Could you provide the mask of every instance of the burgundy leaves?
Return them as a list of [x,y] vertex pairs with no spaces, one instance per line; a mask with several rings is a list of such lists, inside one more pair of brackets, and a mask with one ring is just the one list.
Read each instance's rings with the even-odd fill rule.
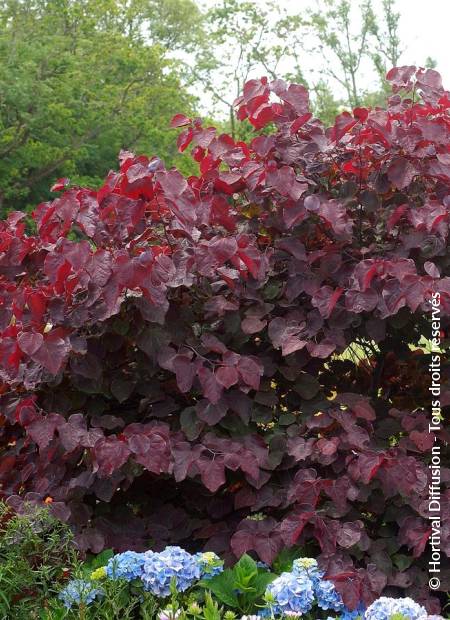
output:
[[[254,483],[259,478],[259,468],[265,464],[267,456],[267,448],[259,442],[249,439],[242,441],[234,441],[217,437],[211,433],[207,433],[202,442],[194,445],[184,442],[176,443],[173,448],[174,467],[173,472],[176,481],[182,481],[188,476],[192,477],[199,474],[204,485],[211,492],[217,491],[226,481],[226,470],[235,471],[242,470],[248,480]],[[256,443],[257,450],[252,449]]]
[[[276,80],[250,80],[236,103],[238,118],[249,120],[256,134],[246,143],[178,113],[172,120],[179,150],[191,153],[199,172],[187,178],[175,169],[167,170],[161,159],[120,152],[120,170],[110,173],[99,191],[70,186],[63,178],[56,183],[57,199],[38,206],[33,214],[37,233],[29,234],[24,213],[12,213],[0,225],[0,486],[5,497],[30,494],[35,502],[53,496],[75,528],[82,549],[147,547],[149,538],[157,544],[196,544],[237,555],[249,551],[270,563],[282,545],[296,543],[315,552],[349,605],[378,595],[385,584],[375,566],[381,563],[391,585],[404,590],[426,583],[425,545],[430,531],[424,510],[430,473],[423,457],[434,443],[422,414],[429,407],[428,354],[420,338],[428,328],[429,298],[439,290],[443,339],[448,333],[450,282],[448,247],[450,219],[450,100],[435,71],[401,67],[388,74],[396,92],[384,109],[359,108],[340,114],[330,129],[311,116],[306,88]],[[442,406],[450,401],[447,379],[443,374]]]
[[188,348],[177,352],[171,347],[164,348],[160,351],[158,359],[160,366],[176,374],[177,387],[183,394],[192,390],[193,386],[202,393],[209,402],[214,405],[219,403],[226,389],[239,385],[246,393],[249,389],[258,390],[263,370],[261,363],[257,358],[238,354],[230,350],[219,340],[210,334],[205,334],[198,349]]
[[[247,118],[256,129],[261,129],[270,123],[286,119],[293,120],[298,118],[307,119],[309,112],[309,98],[308,93],[304,86],[293,84],[287,85],[283,80],[277,79],[269,84],[266,77],[259,80],[250,80],[244,87],[243,95],[236,100],[237,115],[240,120]],[[269,101],[271,92],[275,94],[282,103]]]
[[54,375],[58,373],[62,366],[70,350],[69,342],[62,329],[56,329],[46,333],[42,334],[38,332],[23,332],[18,335],[17,340],[18,345],[21,351],[27,355],[34,361],[41,365],[47,370]]

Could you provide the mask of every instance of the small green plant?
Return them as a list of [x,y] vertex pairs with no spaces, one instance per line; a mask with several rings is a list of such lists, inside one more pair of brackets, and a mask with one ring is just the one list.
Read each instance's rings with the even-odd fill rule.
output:
[[216,601],[214,601],[210,593],[208,591],[205,596],[205,604],[203,608],[203,616],[204,620],[220,620],[222,616],[222,608],[219,607]]
[[248,555],[245,553],[232,569],[227,569],[218,575],[208,580],[203,580],[199,582],[199,588],[209,591],[222,603],[234,610],[244,614],[251,612],[255,607],[263,603],[263,596],[268,584],[277,576],[275,574],[265,571],[259,570],[256,562]]
[[282,549],[273,562],[272,567],[275,573],[280,574],[283,572],[292,570],[293,561],[302,556],[302,550],[299,546],[296,545]]

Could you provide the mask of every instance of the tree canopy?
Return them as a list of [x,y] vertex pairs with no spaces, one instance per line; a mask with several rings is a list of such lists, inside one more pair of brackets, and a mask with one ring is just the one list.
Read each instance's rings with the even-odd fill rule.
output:
[[53,179],[69,175],[73,181],[94,185],[116,164],[118,152],[124,147],[151,153],[157,151],[164,155],[169,165],[179,160],[168,125],[173,108],[191,110],[194,98],[182,87],[179,72],[167,49],[186,49],[195,39],[198,9],[190,0],[154,0],[150,2],[116,2],[112,0],[39,0],[23,2],[13,0],[0,6],[0,34],[0,202],[3,208],[20,208],[46,198]]

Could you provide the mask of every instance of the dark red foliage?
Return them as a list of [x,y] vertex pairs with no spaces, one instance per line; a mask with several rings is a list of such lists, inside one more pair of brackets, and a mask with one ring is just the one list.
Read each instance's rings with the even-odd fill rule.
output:
[[[397,92],[383,109],[361,109],[341,114],[329,130],[310,115],[306,89],[280,81],[251,80],[236,104],[239,119],[248,118],[256,129],[274,127],[245,144],[179,114],[172,126],[182,128],[178,142],[180,151],[190,147],[201,173],[186,180],[176,169],[166,170],[161,160],[122,153],[120,172],[111,172],[100,191],[69,187],[63,178],[55,187],[62,195],[34,211],[36,234],[27,234],[24,213],[12,213],[0,226],[1,491],[15,506],[24,498],[51,502],[54,512],[73,524],[83,549],[161,547],[170,542],[239,554],[249,550],[269,562],[282,547],[296,543],[317,554],[349,604],[373,599],[385,586],[426,597],[427,540],[430,535],[427,501],[431,439],[428,434],[430,354],[419,347],[420,337],[430,335],[429,298],[439,291],[444,345],[450,307],[450,98],[435,72],[402,67],[388,74]],[[449,491],[442,488],[442,550],[449,552]],[[443,365],[441,404],[450,405],[448,366]]]

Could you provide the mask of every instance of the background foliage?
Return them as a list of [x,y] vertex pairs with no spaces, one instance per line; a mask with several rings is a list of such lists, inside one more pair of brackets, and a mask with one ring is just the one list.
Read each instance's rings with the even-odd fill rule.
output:
[[[234,136],[246,139],[252,134],[249,123],[235,124],[232,105],[248,77],[281,77],[304,84],[309,81],[315,113],[328,125],[342,108],[366,103],[377,104],[383,101],[386,69],[397,64],[401,50],[398,34],[399,19],[393,0],[384,0],[382,12],[376,18],[368,1],[357,7],[344,0],[323,0],[316,9],[294,14],[269,1],[219,0],[204,10],[192,0],[2,0],[0,10],[0,213],[19,208],[30,208],[51,196],[49,189],[57,177],[70,177],[73,182],[98,187],[105,174],[116,165],[117,154],[121,148],[162,156],[167,166],[175,164],[186,174],[194,170],[189,159],[177,153],[168,126],[171,115],[180,110],[217,118],[214,124],[222,126]],[[376,68],[373,92],[365,92],[361,85],[361,74],[372,66]],[[302,64],[306,56],[316,61],[316,73],[306,77]],[[335,97],[336,85],[342,95]]]
[[168,127],[174,109],[191,109],[193,99],[182,86],[180,73],[168,56],[166,49],[185,49],[195,38],[198,28],[196,5],[187,0],[121,3],[107,0],[38,0],[30,2],[11,0],[0,6],[0,185],[0,202],[3,208],[18,208],[35,204],[50,196],[49,189],[56,177],[69,176],[76,182],[96,186],[117,160],[117,154],[122,147],[146,151],[158,150],[170,165],[178,159]]

